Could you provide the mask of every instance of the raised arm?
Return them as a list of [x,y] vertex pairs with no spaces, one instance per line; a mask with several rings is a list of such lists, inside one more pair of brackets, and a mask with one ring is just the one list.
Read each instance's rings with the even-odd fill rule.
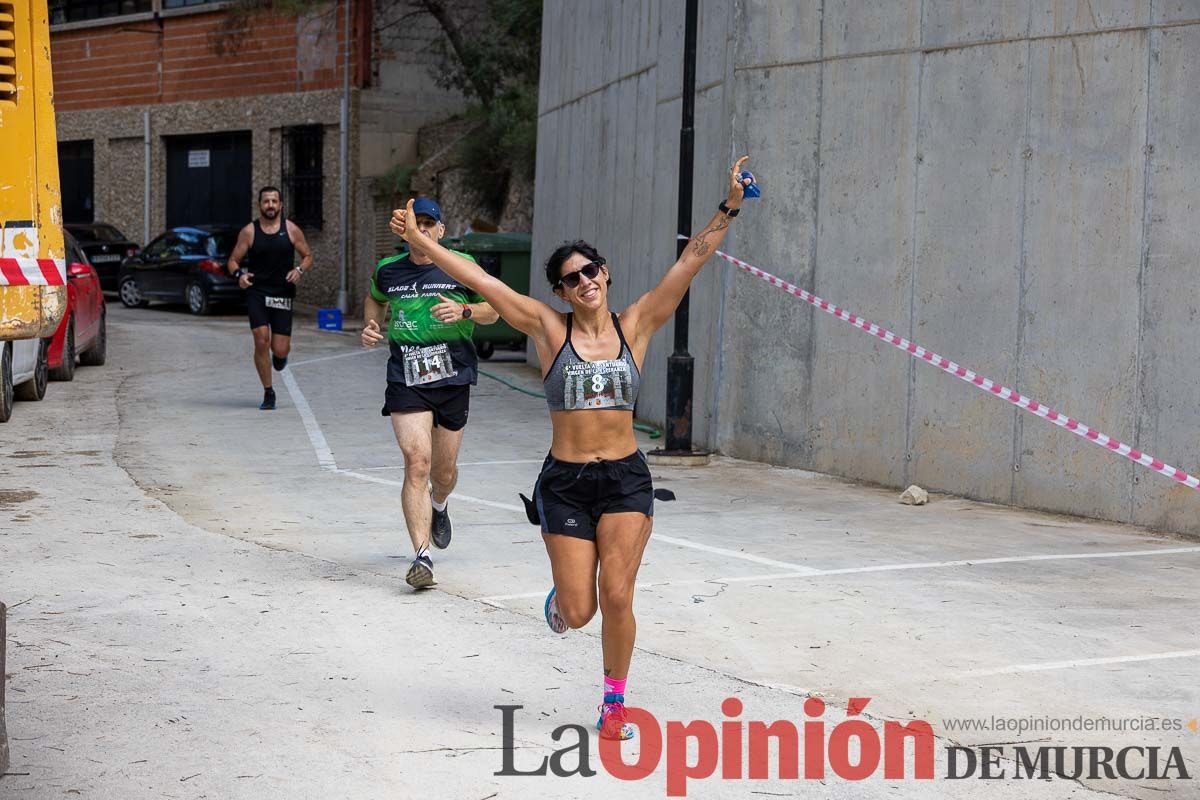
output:
[[540,339],[544,337],[546,322],[558,313],[544,303],[515,291],[501,280],[490,275],[479,265],[449,250],[419,231],[413,209],[413,201],[409,200],[405,209],[396,209],[389,224],[392,231],[403,239],[413,250],[421,252],[446,273],[481,295],[490,306],[514,328],[532,337]]
[[[733,218],[724,211],[718,210],[706,226],[692,238],[679,258],[656,286],[637,300],[622,315],[623,325],[633,332],[633,336],[643,341],[647,340],[670,319],[696,275],[724,238]],[[746,183],[739,176],[747,156],[743,156],[733,165],[729,178],[729,188],[725,206],[734,213],[741,207]]]

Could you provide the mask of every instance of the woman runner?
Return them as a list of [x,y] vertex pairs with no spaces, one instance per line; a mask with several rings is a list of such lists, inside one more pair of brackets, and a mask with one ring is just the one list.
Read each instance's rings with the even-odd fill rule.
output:
[[641,379],[640,371],[651,337],[670,319],[694,277],[721,242],[742,203],[746,181],[739,177],[746,155],[731,168],[727,197],[709,223],[692,240],[658,285],[619,314],[609,311],[607,293],[612,280],[605,261],[592,246],[581,240],[558,247],[545,263],[546,274],[555,294],[572,308],[565,314],[517,292],[473,263],[418,232],[412,204],[393,212],[390,229],[452,277],[479,293],[510,325],[530,336],[545,367],[544,386],[552,424],[552,445],[533,491],[554,580],[545,604],[546,621],[557,634],[586,625],[599,609],[602,615],[603,695],[597,727],[605,738],[628,739],[635,734],[626,721],[624,696],[636,633],[633,600],[636,577],[652,527],[653,491],[650,471],[633,432],[633,414]]

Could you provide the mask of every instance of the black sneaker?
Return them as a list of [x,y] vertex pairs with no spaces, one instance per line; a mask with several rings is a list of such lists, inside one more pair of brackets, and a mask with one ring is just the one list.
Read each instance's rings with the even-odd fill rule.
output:
[[281,358],[272,354],[272,361],[275,371],[281,372],[286,367],[288,360],[286,356]]
[[432,509],[431,530],[431,537],[433,546],[438,549],[443,550],[447,548],[451,542],[452,532],[451,522],[448,515],[448,505],[446,510],[440,512],[435,508]]
[[406,582],[415,589],[421,589],[430,588],[436,585],[436,581],[434,577],[432,560],[422,552],[413,561],[406,575]]
[[268,388],[264,390],[263,399],[259,407],[259,410],[274,410],[276,407],[276,397],[273,388]]

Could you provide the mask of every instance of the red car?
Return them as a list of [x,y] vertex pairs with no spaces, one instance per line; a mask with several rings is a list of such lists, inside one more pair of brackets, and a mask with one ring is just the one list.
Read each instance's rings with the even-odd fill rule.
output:
[[51,340],[48,353],[49,377],[55,380],[70,381],[74,376],[76,362],[86,366],[101,366],[106,361],[106,309],[98,274],[72,235],[64,232],[67,255],[68,299],[67,311]]

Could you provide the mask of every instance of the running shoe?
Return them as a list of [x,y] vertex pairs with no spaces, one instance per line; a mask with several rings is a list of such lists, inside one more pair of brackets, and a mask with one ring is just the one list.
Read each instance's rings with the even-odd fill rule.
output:
[[635,731],[631,725],[627,724],[627,713],[625,708],[623,695],[613,693],[604,695],[603,701],[599,708],[600,716],[596,726],[602,738],[613,739],[624,741],[635,737]]
[[556,588],[552,588],[547,596],[544,607],[545,618],[550,629],[557,634],[565,634],[569,628],[568,624],[558,611],[556,599]]
[[275,371],[281,372],[286,366],[288,361],[288,357],[279,357],[272,354],[272,361]]
[[406,575],[406,582],[415,589],[423,589],[430,588],[436,585],[436,580],[434,576],[432,562],[428,555],[422,552],[413,561]]
[[432,508],[431,533],[432,545],[439,550],[443,550],[447,548],[451,542],[452,530],[451,523],[448,514],[448,505],[447,509],[439,512],[436,508]]
[[276,397],[273,388],[268,388],[264,390],[264,394],[262,402],[260,403],[259,410],[274,410],[276,407]]

